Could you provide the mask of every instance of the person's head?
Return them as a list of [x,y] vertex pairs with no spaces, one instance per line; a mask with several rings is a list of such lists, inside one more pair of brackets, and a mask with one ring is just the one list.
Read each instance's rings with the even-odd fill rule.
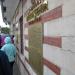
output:
[[11,43],[11,39],[8,35],[8,37],[6,37],[4,41],[6,43],[4,44]]

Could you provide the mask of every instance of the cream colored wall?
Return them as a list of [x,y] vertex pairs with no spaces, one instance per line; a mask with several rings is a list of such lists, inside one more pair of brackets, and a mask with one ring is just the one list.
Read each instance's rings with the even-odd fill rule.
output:
[[49,10],[51,10],[61,5],[62,5],[63,0],[48,0],[48,6]]
[[75,15],[75,1],[73,0],[63,0],[63,8],[62,13],[63,11],[63,16],[68,16]]
[[[43,57],[49,61],[56,65],[60,68],[60,75],[75,75],[75,65],[74,67],[75,63],[75,58],[74,60],[75,54],[75,1],[73,0],[48,0],[48,6],[49,10],[47,11],[52,10],[57,7],[61,5],[62,5],[62,17],[58,18],[54,20],[54,19],[50,21],[45,22],[44,25],[44,36],[53,37],[57,37],[57,36],[61,37],[62,41],[61,43],[62,47],[61,48],[46,44],[43,44]],[[26,57],[29,61],[29,53],[26,49],[25,51],[25,46],[28,47],[29,47],[28,41],[29,43],[28,39],[25,39],[25,35],[28,35],[28,28],[25,27],[26,22],[27,24],[25,12],[31,7],[31,3],[30,0],[27,0],[27,3],[24,5],[23,10],[23,29],[24,31],[23,32],[24,52],[23,56],[21,53],[20,56],[24,63],[26,63],[25,65],[28,70],[29,71],[31,75],[38,75],[35,72],[28,63],[28,61],[27,63],[25,59]],[[54,72],[45,65],[43,65],[43,75],[57,75]],[[22,14],[22,8],[20,7],[19,13],[16,18],[16,23],[21,16]],[[21,73],[24,75],[24,72],[25,70],[22,64],[21,63],[20,61],[19,66],[20,64]]]
[[[49,21],[45,23],[44,24],[44,36],[55,37],[59,36],[60,37],[62,38],[62,44],[61,42],[62,47],[61,48],[46,44],[43,44],[43,48],[44,52],[43,53],[43,57],[47,59],[49,61],[55,64],[59,67],[60,67],[61,71],[61,74],[59,75],[75,75],[75,70],[74,72],[75,68],[75,65],[74,67],[75,63],[75,58],[74,60],[75,54],[75,1],[73,0],[49,0],[47,1],[51,3],[49,3],[49,8],[50,10],[57,7],[57,6],[62,5],[62,17],[58,18],[60,19],[54,19],[56,20]],[[44,75],[50,75],[51,72],[52,75],[56,75],[52,73],[54,72],[50,70],[49,69],[47,66],[44,66]]]

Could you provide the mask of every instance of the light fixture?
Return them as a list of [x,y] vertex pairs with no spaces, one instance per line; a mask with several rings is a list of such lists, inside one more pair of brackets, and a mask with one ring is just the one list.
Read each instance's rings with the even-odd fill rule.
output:
[[7,7],[3,6],[3,12],[6,12],[6,8]]

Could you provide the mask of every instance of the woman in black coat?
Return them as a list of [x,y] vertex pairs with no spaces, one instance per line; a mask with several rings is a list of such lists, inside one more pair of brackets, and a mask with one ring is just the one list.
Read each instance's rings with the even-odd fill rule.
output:
[[0,37],[0,50],[2,46],[1,45],[1,34]]
[[9,61],[7,56],[4,52],[0,50],[0,75],[12,75],[11,72]]

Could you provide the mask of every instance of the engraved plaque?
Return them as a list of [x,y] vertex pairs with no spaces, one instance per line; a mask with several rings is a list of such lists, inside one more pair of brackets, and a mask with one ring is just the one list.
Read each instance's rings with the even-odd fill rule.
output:
[[29,50],[30,48],[29,53],[29,61],[32,67],[37,73],[39,75],[43,75],[43,65],[42,61],[43,51],[42,53],[43,49],[42,38],[43,34],[43,30],[42,26],[44,26],[40,23],[36,23],[38,24],[31,25],[29,28]]

